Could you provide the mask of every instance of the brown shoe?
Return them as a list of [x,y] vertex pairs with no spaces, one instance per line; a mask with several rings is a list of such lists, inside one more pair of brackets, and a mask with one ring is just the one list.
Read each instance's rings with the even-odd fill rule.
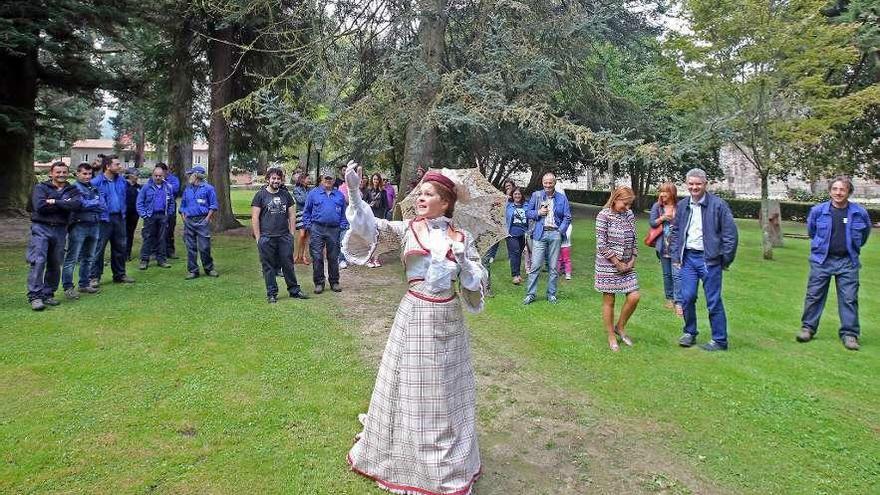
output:
[[860,346],[857,337],[850,335],[846,335],[842,337],[842,341],[845,348],[849,350],[856,351],[860,349]]
[[807,328],[802,328],[796,338],[797,341],[803,343],[808,342],[813,339],[813,334],[811,330]]

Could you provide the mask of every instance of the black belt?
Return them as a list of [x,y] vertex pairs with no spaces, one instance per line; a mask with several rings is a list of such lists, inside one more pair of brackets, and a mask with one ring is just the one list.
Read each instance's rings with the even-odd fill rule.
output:
[[685,251],[689,252],[702,254],[704,252],[703,250],[687,249],[686,247]]
[[312,224],[313,224],[324,227],[340,227],[340,224],[323,223],[319,222],[312,222]]
[[549,227],[545,226],[544,229],[546,231],[557,231],[558,229],[558,227]]

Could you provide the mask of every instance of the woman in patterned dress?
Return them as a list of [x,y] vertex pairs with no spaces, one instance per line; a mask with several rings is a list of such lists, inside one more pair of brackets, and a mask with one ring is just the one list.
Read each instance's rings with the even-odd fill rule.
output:
[[[603,294],[603,319],[608,335],[609,348],[615,352],[619,351],[618,338],[628,346],[632,346],[632,342],[625,330],[627,322],[636,308],[640,297],[637,275],[634,268],[638,252],[637,247],[634,215],[631,208],[635,195],[630,187],[618,187],[611,194],[603,209],[598,213],[596,221],[596,236],[595,289]],[[619,293],[625,294],[624,304],[616,324],[614,320],[615,295]]]
[[343,252],[348,260],[357,264],[366,264],[376,250],[380,233],[401,239],[403,261],[409,289],[399,305],[381,361],[368,412],[360,417],[363,427],[347,457],[348,463],[354,471],[375,481],[379,487],[398,494],[439,495],[466,495],[471,493],[481,467],[475,424],[475,379],[471,360],[468,331],[465,324],[461,306],[472,312],[481,311],[487,277],[471,234],[457,228],[452,221],[456,200],[463,200],[464,190],[446,176],[433,171],[424,174],[416,207],[417,217],[411,220],[393,221],[377,218],[359,194],[360,171],[350,162],[346,175],[350,198],[347,214],[351,227],[343,240]]

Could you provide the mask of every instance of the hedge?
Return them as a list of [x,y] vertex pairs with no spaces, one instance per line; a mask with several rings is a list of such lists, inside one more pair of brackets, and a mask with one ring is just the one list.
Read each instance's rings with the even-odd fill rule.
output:
[[[732,210],[734,217],[757,219],[760,212],[760,200],[752,199],[729,199],[727,201]],[[610,195],[609,191],[575,190],[566,189],[565,192],[570,201],[594,205],[604,205]],[[809,211],[815,203],[808,203],[781,201],[780,206],[782,220],[805,222]],[[880,222],[880,208],[875,208],[868,207],[868,212],[873,222]]]

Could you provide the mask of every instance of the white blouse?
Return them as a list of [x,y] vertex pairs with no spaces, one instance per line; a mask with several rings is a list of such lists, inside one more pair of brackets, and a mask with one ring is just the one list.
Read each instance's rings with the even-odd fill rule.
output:
[[[480,312],[484,305],[484,288],[487,284],[488,276],[481,262],[472,234],[456,228],[451,220],[445,217],[433,219],[417,218],[412,220],[390,221],[375,218],[368,204],[361,199],[359,191],[350,189],[349,205],[345,213],[350,225],[342,243],[342,251],[347,261],[361,265],[366,264],[372,256],[382,237],[390,242],[396,239],[401,245],[401,259],[404,264],[407,281],[411,283],[424,282],[422,288],[436,294],[448,292],[453,289],[454,282],[458,279],[465,309],[471,312]],[[463,242],[456,241],[449,237],[450,227],[463,235]],[[416,225],[424,221],[427,233],[418,233]]]

